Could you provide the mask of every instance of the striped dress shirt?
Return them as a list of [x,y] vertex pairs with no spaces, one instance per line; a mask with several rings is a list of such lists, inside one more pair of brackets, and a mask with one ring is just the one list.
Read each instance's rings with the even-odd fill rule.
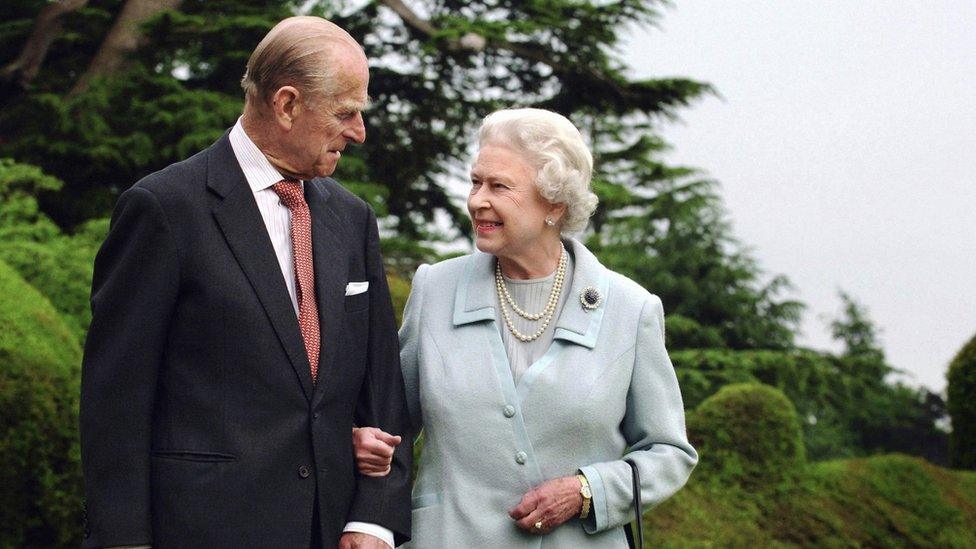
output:
[[[291,211],[282,202],[272,186],[283,179],[281,175],[248,136],[242,127],[242,118],[239,118],[229,135],[231,146],[254,196],[274,248],[289,295],[297,316],[299,311],[293,250],[291,240]],[[344,530],[368,534],[380,538],[391,547],[395,544],[392,531],[376,524],[352,521],[346,524]]]

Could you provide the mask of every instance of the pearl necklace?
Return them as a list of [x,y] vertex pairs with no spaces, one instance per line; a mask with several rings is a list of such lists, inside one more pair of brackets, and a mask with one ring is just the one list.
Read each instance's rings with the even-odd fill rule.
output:
[[[563,247],[561,253],[552,288],[546,307],[539,314],[530,314],[522,310],[515,302],[508,291],[501,270],[500,263],[496,260],[495,276],[496,288],[503,318],[507,327],[514,337],[523,342],[529,342],[535,340],[543,334],[548,326],[553,316],[560,297],[567,267],[567,253]],[[507,308],[506,303],[521,317],[531,321],[543,320],[541,327],[532,335],[524,335],[515,327]]]

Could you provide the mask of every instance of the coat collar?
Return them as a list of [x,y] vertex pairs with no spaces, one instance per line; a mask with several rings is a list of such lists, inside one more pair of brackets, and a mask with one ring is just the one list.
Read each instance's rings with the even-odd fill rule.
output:
[[[596,343],[606,306],[609,287],[609,272],[585,246],[576,239],[568,239],[563,242],[574,258],[573,282],[555,326],[554,338],[578,344],[592,349]],[[457,287],[454,304],[453,323],[457,326],[496,318],[496,295],[494,275],[494,256],[480,252],[476,252],[467,258],[467,263]],[[583,290],[589,287],[596,288],[603,298],[597,309],[589,310],[582,306],[580,296]]]

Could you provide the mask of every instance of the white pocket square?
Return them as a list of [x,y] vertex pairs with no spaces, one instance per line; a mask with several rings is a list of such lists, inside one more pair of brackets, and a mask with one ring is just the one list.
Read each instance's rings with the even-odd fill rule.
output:
[[369,281],[364,281],[362,282],[351,282],[347,284],[345,291],[345,296],[350,296],[359,294],[363,293],[367,291],[369,286]]

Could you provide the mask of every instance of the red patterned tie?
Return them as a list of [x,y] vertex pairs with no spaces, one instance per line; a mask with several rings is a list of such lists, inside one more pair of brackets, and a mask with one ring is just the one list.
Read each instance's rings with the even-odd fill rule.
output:
[[299,309],[299,323],[311,368],[312,381],[316,383],[320,346],[320,329],[314,285],[314,267],[312,257],[311,220],[308,206],[304,198],[302,185],[299,181],[286,179],[275,184],[273,188],[283,203],[291,212],[291,236],[293,250]]

